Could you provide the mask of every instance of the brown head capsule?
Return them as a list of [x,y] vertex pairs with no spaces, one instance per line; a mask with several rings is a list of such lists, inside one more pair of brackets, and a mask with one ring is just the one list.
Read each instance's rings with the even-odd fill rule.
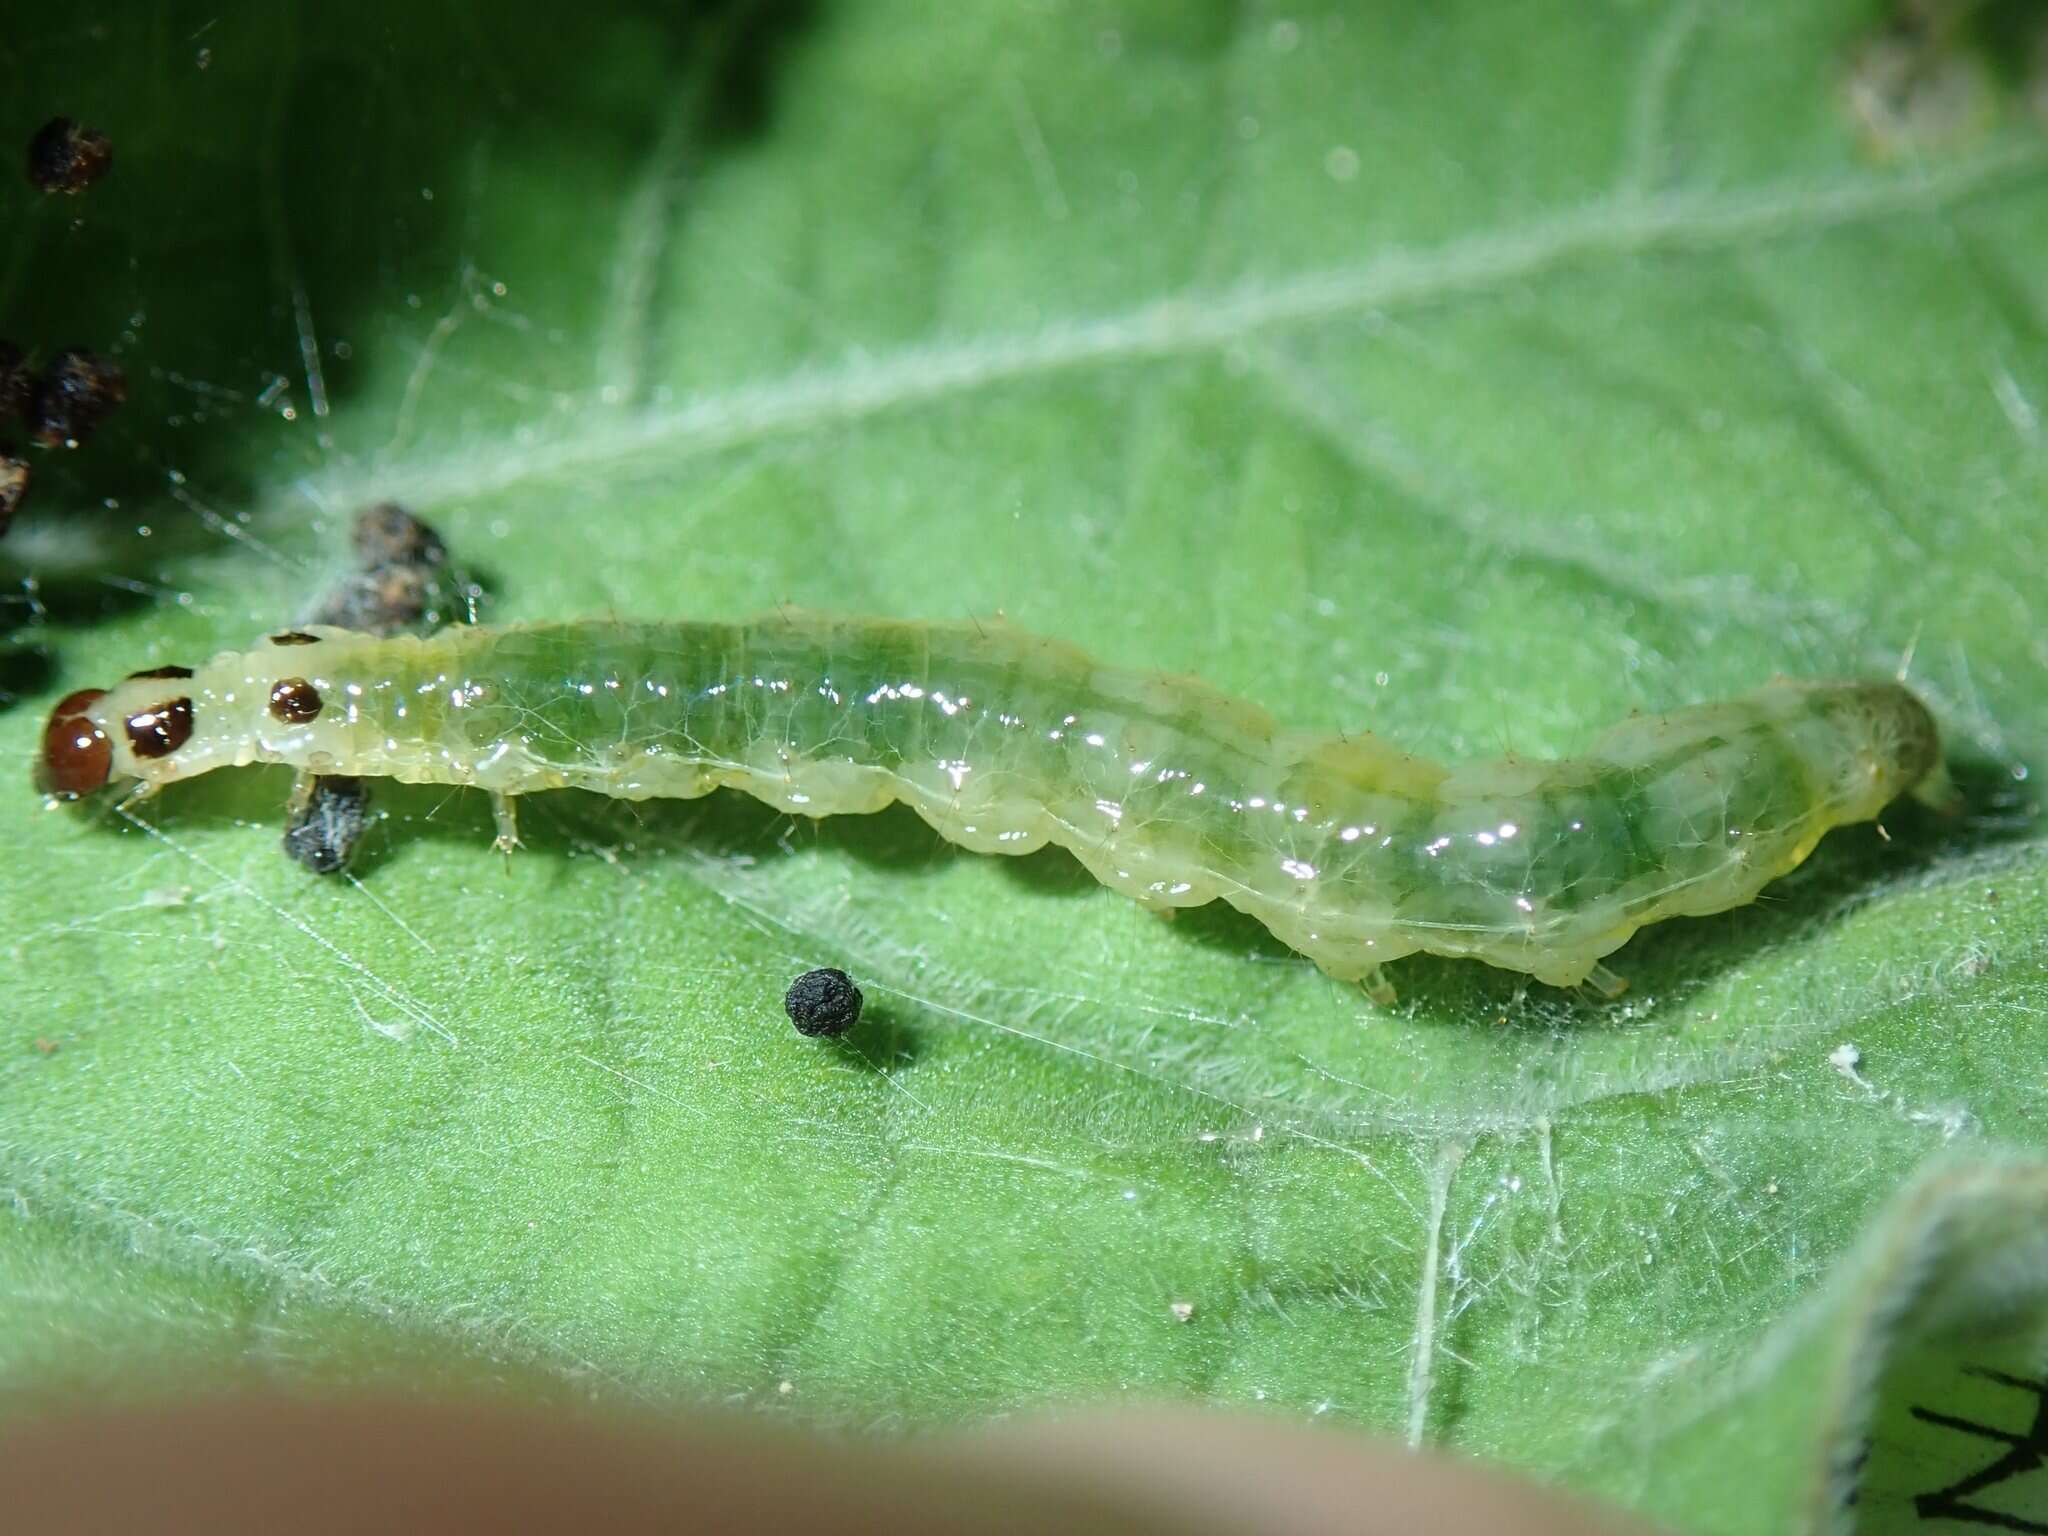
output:
[[276,684],[269,695],[268,710],[274,719],[287,724],[304,724],[316,719],[324,708],[324,702],[316,688],[304,678],[285,678]]
[[111,768],[112,747],[107,734],[84,713],[105,695],[103,690],[88,689],[71,692],[54,707],[44,732],[33,778],[39,792],[71,800],[91,793],[107,784]]
[[301,631],[294,630],[272,634],[269,638],[271,644],[281,646],[309,645],[318,643],[320,637]]
[[126,680],[178,680],[191,678],[194,674],[191,668],[173,664],[130,673]]
[[188,741],[193,729],[193,707],[190,697],[178,697],[128,716],[124,725],[129,744],[138,758],[151,761],[168,756]]

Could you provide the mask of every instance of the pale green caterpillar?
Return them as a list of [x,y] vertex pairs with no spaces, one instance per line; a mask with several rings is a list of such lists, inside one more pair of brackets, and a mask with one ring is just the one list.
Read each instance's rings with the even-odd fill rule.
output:
[[1483,760],[1448,769],[1363,736],[1316,738],[1285,734],[1264,711],[1191,679],[1103,666],[1070,645],[994,623],[922,624],[783,612],[740,624],[585,622],[448,629],[427,638],[378,638],[326,627],[286,632],[198,669],[162,668],[60,702],[45,733],[39,777],[46,792],[75,797],[120,779],[146,790],[222,766],[281,761],[301,770],[479,787],[493,793],[502,847],[515,845],[514,796],[571,785],[622,798],[693,797],[730,785],[790,812],[822,817],[906,802],[951,842],[981,852],[1021,854],[1057,842],[1108,886],[1156,909],[1226,900],[1329,972],[1391,998],[1379,965],[1416,951],[1477,958],[1559,985],[1621,986],[1599,961],[1648,922],[1733,908],[1803,861],[1829,828],[1873,818],[1900,793],[1943,785],[1934,721],[1903,685],[1774,683],[1738,700],[1623,722],[1575,760]]

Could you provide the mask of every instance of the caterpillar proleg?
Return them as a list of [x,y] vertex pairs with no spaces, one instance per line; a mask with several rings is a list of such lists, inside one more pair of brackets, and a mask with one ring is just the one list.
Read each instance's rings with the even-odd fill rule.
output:
[[1104,666],[1071,645],[995,623],[919,623],[784,612],[741,623],[589,621],[444,630],[429,637],[380,638],[322,626],[284,632],[192,671],[166,667],[63,699],[45,731],[38,782],[66,798],[132,779],[143,792],[219,767],[278,761],[306,771],[480,787],[496,796],[501,843],[514,839],[513,797],[571,786],[622,798],[695,797],[727,785],[798,815],[860,814],[902,800],[952,842],[977,852],[1023,854],[1052,842],[1069,850],[1104,884],[1155,909],[1228,901],[1331,974],[1390,996],[1378,967],[1415,951],[1475,958],[1559,985],[1619,985],[1599,962],[1648,922],[1733,908],[1803,861],[1830,828],[1873,818],[1899,794],[1943,785],[1935,722],[1900,684],[1775,682],[1736,700],[1625,720],[1578,758],[1435,764],[1366,736],[1312,737],[1284,732],[1264,710],[1189,678]]

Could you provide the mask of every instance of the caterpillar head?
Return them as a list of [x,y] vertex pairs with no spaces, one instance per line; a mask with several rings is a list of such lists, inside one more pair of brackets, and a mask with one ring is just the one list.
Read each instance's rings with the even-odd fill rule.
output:
[[44,730],[33,776],[38,790],[62,799],[79,799],[119,780],[163,780],[180,772],[171,762],[193,735],[196,714],[191,690],[183,685],[194,675],[188,667],[168,666],[134,674],[110,690],[86,689],[70,693],[55,706]]
[[1904,686],[1890,682],[1832,685],[1819,690],[1819,704],[1842,747],[1836,792],[1844,801],[1866,808],[1870,816],[1901,796],[1913,791],[1930,798],[1947,780],[1942,772],[1939,734],[1934,720],[1924,704]]
[[322,717],[325,703],[317,686],[303,674],[314,670],[310,648],[348,632],[318,627],[277,632],[246,655],[222,654],[197,677],[189,667],[166,666],[135,673],[109,689],[80,689],[55,706],[45,727],[34,771],[36,788],[62,799],[80,799],[110,784],[133,780],[154,787],[233,763],[253,761],[257,742],[298,731]]

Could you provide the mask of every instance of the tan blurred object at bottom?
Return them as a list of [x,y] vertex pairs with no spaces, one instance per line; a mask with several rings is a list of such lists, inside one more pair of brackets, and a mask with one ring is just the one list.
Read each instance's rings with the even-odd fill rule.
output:
[[0,1441],[0,1485],[8,1488],[9,1530],[24,1533],[111,1532],[302,1533],[610,1530],[621,1533],[709,1530],[826,1536],[855,1532],[1286,1533],[1649,1536],[1649,1526],[1471,1463],[1329,1431],[1177,1409],[1030,1421],[919,1443],[810,1438],[728,1423],[657,1428],[398,1399],[316,1400],[246,1395],[120,1411],[73,1412],[13,1425]]

